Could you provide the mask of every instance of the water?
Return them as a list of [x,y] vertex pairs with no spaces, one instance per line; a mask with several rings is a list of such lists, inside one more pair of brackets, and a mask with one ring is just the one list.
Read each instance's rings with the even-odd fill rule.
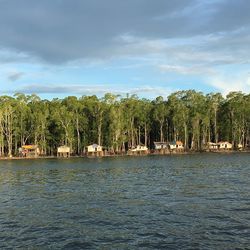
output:
[[250,249],[250,154],[207,154],[172,156],[156,156],[89,159],[68,159],[64,160],[50,159],[44,160],[0,161],[0,249],[152,249]]

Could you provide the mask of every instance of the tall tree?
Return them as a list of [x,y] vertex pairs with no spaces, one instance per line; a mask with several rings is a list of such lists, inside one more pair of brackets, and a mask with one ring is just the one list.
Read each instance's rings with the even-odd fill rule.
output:
[[153,117],[155,121],[159,123],[160,131],[160,141],[163,142],[164,142],[164,135],[163,128],[165,121],[166,123],[166,118],[168,114],[168,110],[165,102],[164,101],[162,96],[158,96],[153,103],[154,104],[153,113]]
[[218,131],[218,112],[221,105],[222,105],[223,99],[222,95],[219,93],[211,93],[207,95],[208,105],[208,111],[210,114],[213,126],[213,137],[215,142],[217,143],[218,141],[219,136]]
[[179,91],[172,94],[168,97],[168,102],[170,107],[171,119],[173,126],[173,134],[172,139],[177,140],[184,140],[184,147],[187,148],[188,146],[188,117],[189,119],[188,109],[183,99],[185,95],[185,91]]
[[0,122],[1,122],[1,133],[2,131],[1,139],[4,138],[6,139],[7,145],[7,149],[8,149],[7,153],[8,157],[12,157],[13,141],[13,137],[14,129],[13,125],[14,121],[14,113],[15,99],[11,97],[7,96],[2,96],[0,99],[0,103],[2,107]]

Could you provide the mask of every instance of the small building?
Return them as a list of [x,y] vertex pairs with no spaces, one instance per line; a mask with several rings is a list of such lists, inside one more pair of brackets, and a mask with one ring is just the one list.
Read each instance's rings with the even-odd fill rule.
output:
[[97,144],[93,144],[88,146],[87,147],[87,155],[90,156],[103,156],[103,147]]
[[210,142],[208,142],[207,145],[209,150],[218,150],[218,143]]
[[169,143],[170,150],[184,150],[184,147],[182,142],[180,141],[171,141],[173,142]]
[[237,146],[237,149],[241,151],[242,149],[243,151],[243,146],[240,142]]
[[57,157],[70,157],[70,147],[69,147],[65,145],[58,147],[57,150]]
[[135,152],[140,151],[147,151],[148,149],[146,146],[142,145],[137,145],[136,148],[131,149],[131,151]]
[[137,155],[148,154],[148,148],[146,146],[142,145],[137,145],[137,146],[128,150],[128,155]]
[[218,142],[218,149],[223,150],[223,149],[226,150],[232,149],[232,144],[226,141],[227,142]]
[[20,151],[22,156],[24,157],[33,158],[38,157],[40,155],[40,151],[38,147],[38,145],[24,145],[22,146]]
[[168,149],[168,143],[166,142],[154,142],[155,149],[158,150],[164,149]]

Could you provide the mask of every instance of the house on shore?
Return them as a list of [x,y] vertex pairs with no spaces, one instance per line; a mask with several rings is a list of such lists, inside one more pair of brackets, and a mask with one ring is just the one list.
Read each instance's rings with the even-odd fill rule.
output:
[[148,148],[146,146],[142,145],[137,145],[137,146],[133,148],[128,150],[128,155],[144,155],[148,154]]
[[182,142],[180,141],[173,141],[169,143],[169,147],[171,151],[183,151],[184,150],[184,146]]
[[225,142],[221,141],[222,142],[218,142],[218,149],[221,150],[228,150],[232,149],[232,144],[226,141]]
[[87,156],[103,156],[103,147],[97,144],[94,144],[87,146],[87,150],[86,152]]
[[[232,144],[226,141],[221,141],[217,143],[212,142],[208,142],[207,145],[207,149],[210,151],[216,151],[231,150],[233,146]],[[239,151],[241,148],[242,150],[242,146],[240,143],[238,146]]]
[[40,155],[40,151],[38,147],[38,145],[23,145],[19,150],[21,154],[22,157],[33,158],[35,158],[39,156]]
[[65,145],[58,147],[57,150],[57,157],[66,157],[66,158],[70,157],[70,147],[69,147]]
[[237,148],[239,151],[243,150],[243,146],[240,142],[237,146]]
[[166,142],[154,142],[154,153],[159,154],[168,154],[169,152],[169,144]]
[[214,151],[212,150],[218,150],[218,143],[210,142],[208,142],[207,145],[208,150]]
[[154,146],[156,150],[167,149],[168,149],[168,143],[166,142],[154,142]]

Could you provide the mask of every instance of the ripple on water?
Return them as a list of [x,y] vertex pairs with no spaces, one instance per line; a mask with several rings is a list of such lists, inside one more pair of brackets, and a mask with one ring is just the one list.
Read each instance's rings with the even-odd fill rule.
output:
[[50,160],[13,162],[6,164],[0,163],[0,249],[6,249],[138,249],[247,249],[250,245],[250,208],[249,204],[250,182],[250,154],[219,155],[202,154],[196,155],[110,158],[100,159],[86,159]]
[[82,240],[76,240],[74,241],[66,242],[62,247],[62,249],[77,249],[75,250],[80,249],[78,250],[87,249],[94,249],[96,247],[93,243]]

